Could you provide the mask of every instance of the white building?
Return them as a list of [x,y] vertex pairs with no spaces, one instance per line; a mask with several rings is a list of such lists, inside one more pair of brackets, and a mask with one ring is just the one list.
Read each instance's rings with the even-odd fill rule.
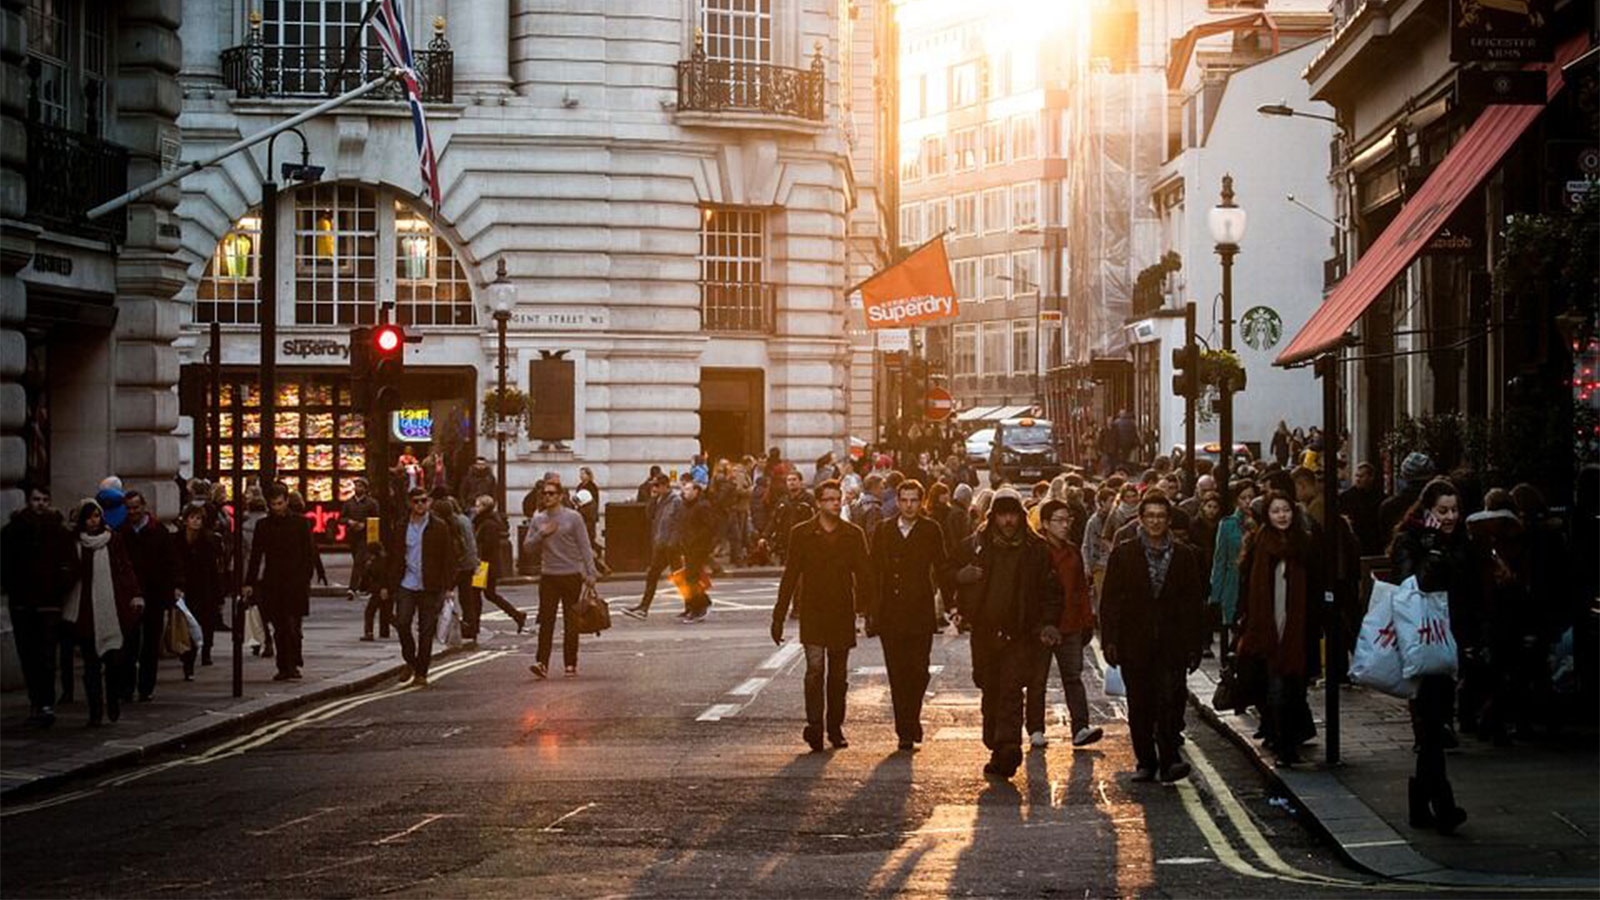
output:
[[[1132,323],[1138,415],[1150,413],[1158,423],[1161,453],[1184,440],[1184,402],[1171,392],[1171,349],[1184,345],[1183,301],[1196,302],[1199,337],[1213,349],[1221,349],[1221,272],[1207,220],[1210,209],[1220,202],[1222,176],[1232,173],[1235,202],[1246,210],[1248,227],[1233,269],[1234,347],[1249,377],[1246,391],[1234,397],[1234,434],[1237,441],[1268,445],[1278,420],[1297,426],[1320,425],[1320,392],[1311,369],[1274,368],[1272,360],[1321,303],[1324,289],[1323,262],[1330,254],[1334,197],[1328,163],[1335,133],[1332,123],[1316,119],[1265,117],[1256,111],[1261,105],[1285,103],[1295,110],[1329,116],[1330,108],[1311,100],[1301,73],[1323,44],[1319,40],[1216,76],[1194,74],[1184,107],[1183,150],[1164,166],[1153,194],[1163,222],[1163,250],[1178,253],[1183,268],[1171,277],[1162,308]],[[1218,439],[1218,419],[1204,411],[1197,422],[1197,441],[1210,442]]]
[[[303,404],[282,428],[279,469],[316,504],[334,504],[361,468],[359,418],[348,404],[344,342],[351,326],[374,321],[383,303],[424,340],[408,349],[405,406],[427,412],[433,436],[460,461],[495,452],[476,426],[484,392],[493,386],[497,344],[488,286],[502,260],[516,291],[508,338],[512,385],[530,389],[530,364],[545,351],[564,351],[575,364],[575,434],[558,450],[520,439],[511,442],[508,484],[512,509],[536,476],[553,469],[571,483],[579,466],[592,467],[608,501],[629,499],[651,464],[683,469],[693,454],[759,454],[771,445],[805,460],[834,448],[845,431],[848,349],[843,333],[847,216],[856,201],[841,105],[840,5],[822,0],[583,0],[555,5],[529,0],[426,0],[406,6],[424,74],[444,196],[440,210],[423,204],[408,112],[394,99],[359,101],[304,126],[312,163],[327,167],[321,183],[282,194],[277,248],[280,401]],[[357,83],[380,63],[375,49],[359,52],[335,85],[343,49],[364,4],[358,0],[186,0],[183,34],[183,137],[186,156],[197,157]],[[259,213],[265,146],[184,181],[181,252],[189,271],[179,352],[185,365],[201,363],[207,322],[221,320],[227,379],[246,391],[258,362]],[[298,140],[288,134],[276,140],[276,160],[298,160]],[[204,454],[186,439],[184,471]]]

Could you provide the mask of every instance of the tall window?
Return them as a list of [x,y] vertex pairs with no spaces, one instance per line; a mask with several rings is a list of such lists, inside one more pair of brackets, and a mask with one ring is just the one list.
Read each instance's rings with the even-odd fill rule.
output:
[[957,297],[962,300],[978,300],[978,259],[957,259],[952,262],[952,278]]
[[38,73],[30,88],[37,101],[40,119],[47,124],[99,135],[105,122],[107,106],[106,87],[110,48],[108,37],[107,4],[97,0],[29,0],[27,12],[27,52],[30,62],[37,64]]
[[950,103],[952,110],[975,104],[978,99],[978,82],[977,63],[967,62],[950,68]]
[[394,202],[395,230],[395,294],[398,321],[402,324],[431,325],[472,325],[476,319],[468,278],[445,239],[434,232],[432,226],[422,215],[399,199]]
[[1004,164],[1007,158],[1006,153],[1006,128],[1004,122],[991,122],[983,124],[984,165],[989,166]]
[[1030,159],[1038,156],[1038,117],[1034,115],[1025,115],[1012,118],[1010,123],[1012,158],[1017,160]]
[[745,208],[704,208],[702,215],[700,264],[701,275],[703,324],[708,329],[722,331],[758,331],[771,327],[773,314],[771,286],[764,281],[766,219],[763,210]]
[[982,292],[983,299],[1004,299],[1007,295],[1007,257],[1003,254],[997,254],[982,257]]
[[976,168],[978,164],[978,133],[976,128],[969,128],[955,132],[952,138],[954,150],[954,169],[958,172],[971,170]]
[[942,135],[938,135],[923,138],[922,149],[923,166],[925,174],[930,177],[941,176],[946,173],[948,165],[948,154],[946,138]]
[[1011,284],[1014,295],[1038,293],[1040,286],[1038,268],[1038,251],[1031,249],[1011,253]]
[[920,147],[909,147],[902,151],[900,163],[900,179],[903,184],[920,180],[922,173]]
[[708,59],[747,63],[770,63],[772,59],[772,23],[771,0],[702,0],[701,21],[705,51]]
[[[264,0],[261,9],[263,43],[270,48],[280,48],[282,89],[285,94],[326,94],[342,64],[348,76],[364,80],[370,72],[383,66],[373,29],[361,27],[366,4],[360,0]],[[346,63],[345,50],[354,38],[362,49]]]
[[1011,189],[1011,223],[1013,227],[1024,227],[1037,225],[1039,221],[1039,187],[1036,181],[1014,185]]
[[928,203],[926,221],[927,229],[925,239],[930,240],[945,233],[950,227],[950,213],[949,202],[944,199],[936,199]]
[[985,231],[991,233],[1004,231],[1008,228],[1007,211],[1007,188],[1001,187],[988,189],[983,192],[983,223]]
[[1003,320],[986,322],[982,324],[981,370],[986,374],[995,375],[1004,375],[1009,373],[1009,358],[1010,350],[1009,343],[1008,322]]
[[952,343],[953,347],[952,360],[954,375],[975,375],[978,370],[977,354],[978,350],[978,328],[976,324],[954,325]]
[[1012,373],[1025,374],[1035,372],[1037,367],[1037,360],[1034,347],[1035,323],[1031,318],[1023,320],[1014,320],[1011,324],[1012,350]]
[[921,242],[922,210],[921,204],[913,203],[908,203],[901,206],[900,211],[900,245],[905,246],[913,246]]
[[375,322],[377,287],[378,223],[376,193],[372,188],[345,184],[319,184],[295,191],[295,320],[296,324],[349,325]]
[[958,195],[954,198],[955,214],[955,232],[957,236],[967,236],[976,234],[978,229],[977,206],[977,194],[972,193]]
[[201,323],[244,324],[257,323],[260,264],[261,225],[258,210],[253,210],[238,221],[217,245],[212,258],[197,288],[195,321]]

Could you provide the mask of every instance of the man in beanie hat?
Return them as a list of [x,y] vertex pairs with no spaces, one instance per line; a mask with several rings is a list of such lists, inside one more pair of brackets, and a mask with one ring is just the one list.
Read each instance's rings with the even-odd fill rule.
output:
[[1127,690],[1128,722],[1137,768],[1132,780],[1173,782],[1188,776],[1191,767],[1177,756],[1186,692],[1184,672],[1197,669],[1207,635],[1204,612],[1204,593],[1199,556],[1193,547],[1176,538],[1171,528],[1174,509],[1169,499],[1158,489],[1148,490],[1138,502],[1138,530],[1134,537],[1115,545],[1108,561],[1100,612],[1102,647],[1107,664],[1121,667]]
[[1053,646],[1062,639],[1058,628],[1063,606],[1062,589],[1049,551],[1043,540],[1026,528],[1023,501],[1015,489],[1003,488],[997,491],[984,524],[957,549],[958,618],[972,627],[973,680],[982,692],[983,740],[992,753],[984,773],[1010,779],[1022,761],[1024,687],[1031,678],[1040,645]]
[[1380,533],[1386,542],[1419,496],[1425,484],[1436,475],[1436,467],[1431,457],[1421,451],[1414,451],[1405,457],[1398,472],[1396,493],[1383,501],[1379,508]]

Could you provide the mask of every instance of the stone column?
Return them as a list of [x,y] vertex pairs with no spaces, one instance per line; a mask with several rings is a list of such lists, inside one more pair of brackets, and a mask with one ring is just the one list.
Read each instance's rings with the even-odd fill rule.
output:
[[205,85],[216,87],[221,85],[221,51],[227,47],[226,25],[230,5],[213,0],[184,0],[182,12],[183,26],[181,79],[186,86]]
[[[185,265],[176,256],[181,232],[175,211],[181,190],[173,185],[129,207],[128,241],[117,258],[117,321],[113,354],[114,408],[113,468],[127,487],[142,490],[162,517],[177,513],[178,439],[173,433],[178,420],[176,392],[178,357],[172,341],[178,336],[181,306],[171,299],[186,283]],[[115,139],[130,149],[129,186],[140,185],[162,174],[164,156],[168,164],[177,162],[180,134],[177,123],[182,101],[177,76],[183,58],[178,34],[183,0],[128,0],[118,24],[118,108]]]
[[19,327],[26,313],[26,286],[17,275],[32,257],[37,229],[22,222],[26,209],[26,168],[27,162],[26,111],[28,79],[24,69],[26,46],[26,0],[0,0],[0,522],[26,502],[19,487],[26,467],[26,446],[23,433],[27,402],[21,379],[26,363],[26,341]]
[[455,91],[458,102],[473,94],[498,96],[510,94],[512,82],[509,63],[510,0],[450,0],[447,21],[447,36],[454,52]]

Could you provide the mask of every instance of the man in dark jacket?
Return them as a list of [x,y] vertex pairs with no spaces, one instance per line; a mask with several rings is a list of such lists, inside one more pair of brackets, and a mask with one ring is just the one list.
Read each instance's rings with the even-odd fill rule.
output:
[[[432,511],[433,500],[423,488],[413,488],[408,495],[409,514],[389,530],[385,547],[390,567],[385,593],[395,596],[395,614],[403,658],[412,674],[406,683],[415,687],[426,687],[439,615],[447,592],[456,581],[458,564],[451,523]],[[416,633],[412,631],[413,618],[416,622]]]
[[791,602],[799,595],[801,641],[804,646],[807,665],[804,683],[807,724],[802,735],[813,751],[822,751],[824,725],[830,742],[837,748],[849,746],[842,729],[845,713],[849,650],[855,646],[856,616],[872,608],[872,586],[866,541],[861,529],[841,519],[842,489],[838,481],[829,479],[816,488],[817,515],[793,527],[788,539],[789,552],[772,616],[771,635],[776,644],[783,641],[784,624]]
[[928,684],[932,637],[940,628],[935,589],[950,576],[942,528],[931,519],[920,515],[923,487],[914,479],[901,483],[898,496],[899,518],[880,523],[871,543],[871,568],[876,578],[875,603],[868,617],[868,634],[877,633],[881,642],[890,685],[899,749],[905,752],[924,740],[920,719],[923,700]]
[[30,704],[29,722],[47,726],[53,723],[55,667],[61,611],[61,594],[70,584],[75,555],[71,536],[60,513],[51,507],[49,490],[35,485],[28,492],[28,505],[14,512],[0,533],[0,581],[8,600],[14,634]]
[[487,460],[480,456],[475,459],[473,464],[462,478],[458,497],[464,508],[470,510],[474,508],[479,497],[486,496],[498,499],[498,485],[496,477]]
[[1434,462],[1427,454],[1417,451],[1409,454],[1403,459],[1397,474],[1397,489],[1395,494],[1384,499],[1379,508],[1379,535],[1386,549],[1389,542],[1408,511],[1420,495],[1426,483],[1433,478],[1436,470]]
[[262,616],[272,629],[276,645],[277,681],[298,680],[302,665],[302,618],[309,614],[309,591],[317,553],[308,519],[290,512],[288,493],[281,485],[274,485],[268,495],[269,514],[256,525],[247,571],[244,598],[260,606]]
[[720,528],[720,520],[700,483],[691,479],[681,482],[683,507],[682,550],[685,562],[685,576],[690,587],[690,593],[680,618],[684,624],[696,624],[704,621],[712,602],[703,586],[712,562],[712,555]]
[[981,689],[984,743],[992,753],[984,773],[1010,779],[1022,761],[1024,688],[1031,677],[1040,643],[1052,646],[1062,638],[1057,627],[1062,611],[1062,591],[1046,544],[1026,527],[1022,499],[1014,489],[997,490],[984,526],[958,548],[958,618],[970,625],[974,682]]
[[1380,510],[1383,500],[1382,493],[1378,486],[1376,469],[1371,462],[1361,462],[1355,467],[1353,485],[1340,493],[1338,499],[1338,511],[1347,518],[1360,544],[1360,553],[1365,556],[1385,554],[1389,535],[1383,534]]
[[803,476],[798,470],[791,468],[784,475],[786,492],[776,504],[769,516],[764,541],[777,559],[786,559],[787,541],[795,526],[815,516],[815,507],[811,494],[805,490]]
[[673,491],[668,476],[657,472],[652,487],[652,495],[647,503],[646,514],[650,526],[651,558],[646,574],[644,591],[639,604],[623,610],[624,614],[641,621],[646,619],[662,574],[676,567],[682,554],[682,538],[684,511],[682,498]]
[[369,551],[367,525],[370,518],[382,517],[378,502],[369,494],[369,486],[366,478],[357,478],[354,483],[354,495],[342,505],[340,520],[345,528],[346,540],[351,549],[352,565],[346,600],[355,601],[360,585],[364,583]]
[[1175,538],[1169,526],[1174,513],[1170,500],[1158,489],[1151,489],[1139,500],[1139,531],[1130,539],[1115,545],[1108,560],[1100,610],[1102,648],[1108,665],[1121,666],[1127,689],[1128,723],[1138,768],[1132,780],[1173,782],[1188,776],[1191,767],[1177,755],[1186,694],[1185,667],[1192,672],[1198,667],[1206,638],[1202,568],[1195,548]]
[[140,702],[150,701],[156,684],[161,639],[167,611],[173,608],[183,586],[183,574],[174,536],[150,511],[146,498],[136,489],[125,493],[126,517],[118,531],[126,548],[146,602],[137,625],[124,634],[124,691],[131,690],[136,683]]

